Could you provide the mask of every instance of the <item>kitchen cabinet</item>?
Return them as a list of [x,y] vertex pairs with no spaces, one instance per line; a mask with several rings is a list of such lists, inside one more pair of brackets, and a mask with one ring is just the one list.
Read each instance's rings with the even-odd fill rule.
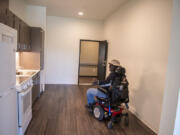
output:
[[33,82],[32,95],[32,103],[34,104],[36,100],[40,97],[40,72],[38,73],[34,76],[33,76],[32,80],[33,78]]
[[42,29],[41,31],[41,41],[42,43],[40,47],[41,47],[40,54],[40,67],[42,71],[44,68],[44,43],[45,37],[45,33]]
[[25,42],[27,46],[27,51],[31,51],[31,42],[30,38],[31,28],[27,25],[26,24],[25,33]]
[[18,35],[17,43],[18,41],[17,46],[17,51],[22,52],[27,52],[31,51],[30,33],[31,32],[30,27],[31,26],[29,26],[22,20],[18,17],[12,12],[9,9],[9,0],[1,0],[0,3],[0,23],[2,23],[17,30],[17,37]]
[[10,10],[3,8],[4,9],[0,9],[0,22],[5,24],[11,27],[13,27],[14,23],[14,15]]
[[4,9],[3,8],[5,9],[9,7],[9,0],[0,0],[0,9]]
[[13,28],[14,24],[14,14],[8,9],[6,9],[6,17],[5,21],[6,19],[5,23],[7,26],[8,24],[8,26]]
[[5,24],[6,22],[6,9],[2,8],[4,9],[0,9],[0,23],[1,23]]
[[21,50],[20,49],[19,36],[20,23],[20,19],[16,16],[14,16],[14,24],[13,28],[17,30],[17,51]]
[[0,0],[0,23],[1,23],[5,24],[6,20],[6,9],[8,9],[9,5],[9,0]]
[[18,51],[26,52],[31,51],[31,47],[30,36],[30,32],[31,32],[30,28],[26,23],[21,20],[19,23],[19,47]]
[[40,53],[40,69],[43,70],[44,68],[44,39],[45,33],[43,29],[38,27],[32,27],[31,30],[31,42],[32,52],[36,52]]

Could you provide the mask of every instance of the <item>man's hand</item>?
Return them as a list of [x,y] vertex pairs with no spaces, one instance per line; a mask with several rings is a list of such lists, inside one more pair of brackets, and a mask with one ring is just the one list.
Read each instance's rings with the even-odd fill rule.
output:
[[109,88],[110,92],[111,91],[113,87],[111,85]]

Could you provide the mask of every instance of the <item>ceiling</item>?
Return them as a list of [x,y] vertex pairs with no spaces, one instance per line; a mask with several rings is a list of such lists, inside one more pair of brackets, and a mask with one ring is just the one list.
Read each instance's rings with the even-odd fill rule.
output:
[[[42,6],[46,6],[47,8],[47,15],[52,16],[56,16],[71,17],[75,17],[88,19],[103,20],[119,8],[122,3],[128,0],[27,0],[29,4],[37,5]],[[84,16],[79,16],[78,13],[80,11],[84,12]]]

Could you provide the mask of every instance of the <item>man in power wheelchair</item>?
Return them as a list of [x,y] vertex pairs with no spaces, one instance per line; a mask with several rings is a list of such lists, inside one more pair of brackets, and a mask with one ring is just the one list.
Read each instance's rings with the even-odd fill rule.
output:
[[99,85],[97,89],[93,88],[94,89],[90,88],[87,92],[88,107],[91,112],[93,112],[94,117],[99,120],[108,119],[109,119],[108,125],[107,123],[108,128],[112,128],[114,122],[117,122],[118,118],[122,119],[121,118],[123,115],[125,117],[124,121],[126,126],[127,125],[129,124],[128,111],[127,113],[129,99],[128,92],[128,82],[126,78],[125,72],[125,68],[121,67],[119,61],[115,60],[114,60],[109,63],[110,65],[110,69],[111,73],[110,74],[104,82],[99,82]]

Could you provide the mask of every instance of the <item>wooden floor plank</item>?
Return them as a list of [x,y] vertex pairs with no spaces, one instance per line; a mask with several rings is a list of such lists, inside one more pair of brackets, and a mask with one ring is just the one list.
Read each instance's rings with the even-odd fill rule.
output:
[[115,125],[113,129],[111,130],[108,129],[105,121],[100,122],[94,119],[92,115],[88,113],[85,107],[84,107],[87,102],[86,99],[86,93],[88,86],[63,85],[48,85],[44,93],[36,102],[33,107],[33,118],[27,130],[26,135],[156,135],[152,132],[149,132],[134,116],[130,114],[130,123],[129,127],[125,127],[122,122]]

